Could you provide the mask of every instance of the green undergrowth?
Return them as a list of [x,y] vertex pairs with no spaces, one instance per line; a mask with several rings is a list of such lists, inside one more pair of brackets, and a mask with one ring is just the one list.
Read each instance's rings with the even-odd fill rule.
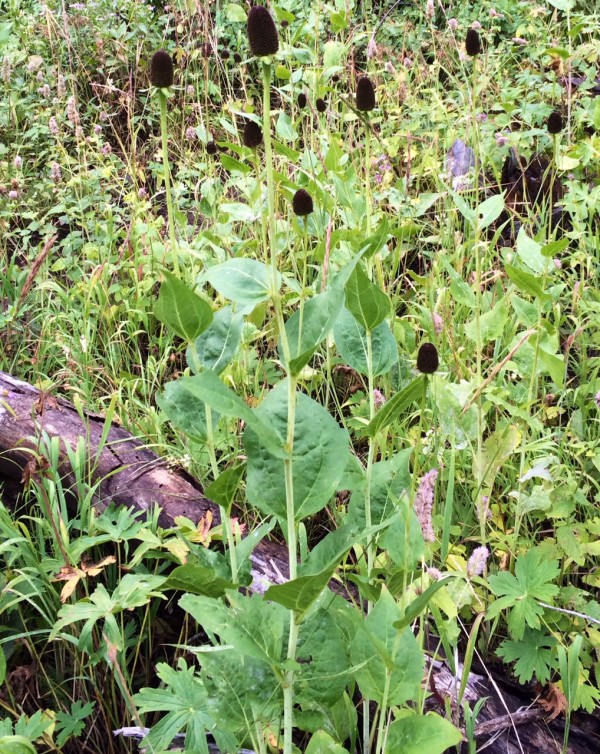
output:
[[[44,3],[10,0],[0,27],[0,369],[126,428],[174,466],[197,477],[221,515],[161,529],[157,514],[93,508],[98,486],[83,440],[68,452],[77,483],[69,490],[61,477],[59,440],[40,430],[25,474],[26,490],[16,506],[0,505],[0,752],[133,752],[138,742],[111,733],[128,725],[147,729],[144,750],[285,752],[352,754],[476,752],[474,729],[481,706],[468,703],[465,671],[498,669],[555,701],[568,745],[571,714],[593,713],[599,702],[600,385],[598,168],[600,151],[599,14],[577,0],[400,4],[282,1],[263,13],[235,3],[173,3],[168,9],[139,2]],[[265,538],[283,545],[288,572],[270,586],[257,578],[251,555]],[[456,677],[456,689],[441,702],[430,675],[441,658]],[[12,409],[0,395],[0,417]]]

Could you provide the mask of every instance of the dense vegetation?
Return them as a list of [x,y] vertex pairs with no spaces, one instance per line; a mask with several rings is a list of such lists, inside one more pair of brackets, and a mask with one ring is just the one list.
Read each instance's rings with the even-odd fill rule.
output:
[[[16,508],[0,504],[0,752],[119,752],[138,746],[111,733],[127,724],[151,728],[142,746],[155,753],[176,745],[190,752],[238,752],[412,752],[475,751],[474,726],[481,703],[469,705],[462,680],[475,660],[480,670],[502,661],[519,682],[547,685],[568,739],[571,712],[595,709],[600,699],[600,604],[597,599],[600,521],[600,286],[599,282],[600,18],[587,1],[567,0],[398,3],[282,0],[263,12],[238,3],[177,1],[163,8],[132,0],[74,3],[8,0],[0,28],[0,369],[120,424],[201,481],[222,510],[221,522],[181,522],[173,531],[124,508],[96,513],[89,464],[74,450],[78,490],[66,490],[56,467],[56,445],[38,437],[38,468]],[[287,545],[290,581],[250,594],[251,550],[265,536]],[[458,680],[445,706],[436,705],[427,678],[434,658],[442,656]],[[347,585],[347,600],[327,587],[332,578]]]

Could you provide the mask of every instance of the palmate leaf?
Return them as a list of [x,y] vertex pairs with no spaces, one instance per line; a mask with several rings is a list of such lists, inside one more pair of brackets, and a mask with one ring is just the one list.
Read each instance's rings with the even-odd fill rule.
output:
[[160,689],[152,688],[144,688],[133,697],[140,714],[151,712],[168,712],[154,727],[143,741],[157,751],[165,751],[178,733],[185,733],[185,749],[203,754],[208,754],[208,747],[205,734],[207,730],[212,730],[217,724],[208,712],[209,703],[206,689],[192,667],[188,668],[184,659],[180,657],[177,670],[164,663],[158,663],[157,674],[166,686]]
[[523,638],[526,625],[533,629],[540,629],[540,617],[545,609],[537,601],[549,603],[558,592],[558,586],[551,583],[561,572],[557,561],[548,559],[537,549],[533,549],[517,559],[514,576],[506,571],[489,577],[490,590],[499,598],[488,607],[488,618],[497,617],[503,609],[509,609],[508,626],[511,636],[519,641]]
[[526,628],[521,641],[507,639],[503,641],[496,653],[506,662],[516,661],[514,668],[520,683],[528,683],[534,676],[543,685],[549,680],[551,671],[555,666],[553,659],[553,649],[556,645],[556,639],[542,631],[538,631]]

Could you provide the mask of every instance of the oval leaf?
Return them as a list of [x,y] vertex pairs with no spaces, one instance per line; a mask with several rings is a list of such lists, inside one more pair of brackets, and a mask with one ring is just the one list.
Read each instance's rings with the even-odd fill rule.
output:
[[164,270],[163,274],[165,278],[161,286],[158,300],[155,305],[155,314],[158,319],[173,330],[178,336],[190,343],[203,332],[210,324],[213,318],[213,313],[210,305],[171,273]]

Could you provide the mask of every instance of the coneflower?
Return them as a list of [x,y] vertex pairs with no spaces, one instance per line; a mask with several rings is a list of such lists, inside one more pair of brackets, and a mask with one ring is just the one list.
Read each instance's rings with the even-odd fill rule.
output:
[[307,106],[307,98],[306,93],[302,92],[300,94],[299,92],[297,99],[297,103],[299,108],[302,109]]
[[312,213],[314,208],[312,198],[306,190],[301,188],[295,192],[292,202],[292,207],[295,215],[301,217],[306,216]]
[[236,64],[240,64],[242,61],[242,57],[239,53],[235,52],[233,56],[233,59]]
[[372,82],[369,77],[363,76],[357,81],[356,100],[356,106],[359,111],[366,112],[373,110],[375,108],[376,104],[375,90]]
[[220,52],[220,56],[222,60],[228,60],[230,57],[230,53],[228,49],[222,49]]
[[419,371],[424,374],[432,374],[439,368],[439,358],[437,350],[434,344],[428,342],[421,345],[418,352],[416,366]]
[[253,121],[249,120],[245,123],[243,134],[243,142],[246,147],[251,148],[257,148],[263,141],[263,134],[259,125]]
[[275,24],[271,15],[266,7],[258,5],[251,8],[248,15],[247,24],[247,31],[250,48],[253,55],[259,57],[272,55],[276,54],[279,48],[278,34]]
[[563,119],[561,114],[557,111],[553,111],[549,116],[547,122],[547,129],[549,133],[553,135],[559,133],[563,128]]
[[174,76],[174,67],[172,58],[169,53],[162,49],[154,54],[151,61],[150,72],[150,81],[153,86],[159,88],[167,88],[173,86]]
[[206,150],[209,155],[214,155],[217,153],[218,149],[217,145],[215,141],[211,141],[206,144]]
[[320,113],[325,113],[327,108],[326,102],[322,98],[318,98],[315,103],[317,111]]
[[467,54],[472,57],[477,55],[481,53],[482,49],[479,35],[476,29],[470,28],[467,32],[466,36],[465,45]]

